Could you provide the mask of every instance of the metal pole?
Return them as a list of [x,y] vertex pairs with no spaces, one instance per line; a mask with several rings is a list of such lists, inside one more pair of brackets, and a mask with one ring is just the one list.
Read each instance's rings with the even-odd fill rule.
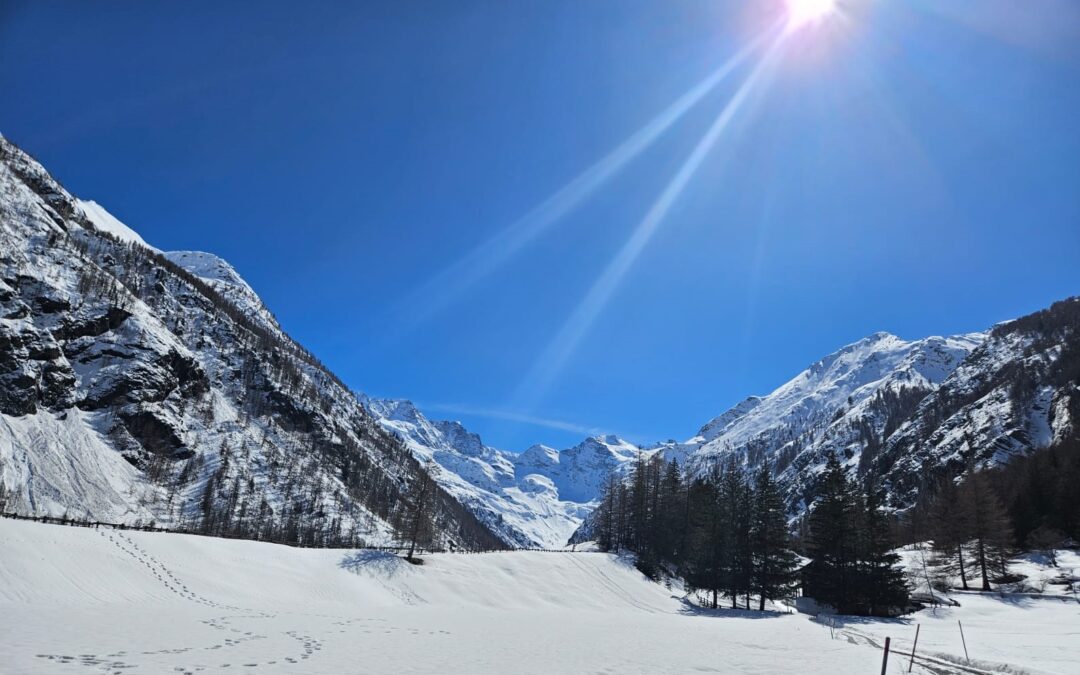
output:
[[891,637],[886,637],[885,641],[881,675],[886,675],[886,671],[890,647]]
[[960,620],[958,620],[958,624],[960,631],[963,645],[965,653],[965,658],[969,664],[970,660],[966,646],[966,641],[963,634],[962,625]]
[[917,624],[917,629],[910,660],[909,665],[909,674],[912,670],[914,657],[917,645],[917,643],[921,626],[920,624]]

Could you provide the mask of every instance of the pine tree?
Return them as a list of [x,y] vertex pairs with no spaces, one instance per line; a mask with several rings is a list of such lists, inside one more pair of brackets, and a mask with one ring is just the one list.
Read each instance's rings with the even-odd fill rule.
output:
[[718,546],[717,586],[730,596],[732,608],[736,608],[739,595],[749,592],[751,586],[750,516],[749,510],[751,505],[749,490],[741,471],[733,462],[724,467],[719,480],[718,531],[714,546]]
[[754,487],[754,510],[751,534],[753,555],[753,589],[759,596],[759,610],[764,610],[766,600],[774,600],[788,596],[794,591],[794,573],[796,558],[790,547],[783,500],[768,464],[764,462],[756,475]]
[[835,454],[831,452],[820,481],[818,498],[809,517],[809,539],[806,549],[812,560],[806,567],[804,573],[804,594],[841,611],[851,610],[852,590],[851,584],[855,581],[853,521],[855,510],[853,494],[843,468]]
[[898,566],[901,557],[892,550],[894,546],[887,516],[883,509],[883,494],[879,485],[871,482],[862,499],[862,524],[859,550],[860,566],[860,580],[859,589],[867,614],[874,616],[888,616],[908,605],[909,593],[902,570]]
[[661,560],[676,562],[681,553],[680,547],[684,537],[684,514],[686,497],[682,483],[682,477],[677,461],[672,461],[665,466],[663,475],[658,492],[657,514],[654,518],[654,525],[657,554]]
[[720,558],[721,519],[715,481],[698,479],[691,483],[687,491],[687,510],[688,518],[685,537],[686,543],[680,557],[679,572],[691,587],[711,592],[713,608],[718,605],[718,594],[721,589]]

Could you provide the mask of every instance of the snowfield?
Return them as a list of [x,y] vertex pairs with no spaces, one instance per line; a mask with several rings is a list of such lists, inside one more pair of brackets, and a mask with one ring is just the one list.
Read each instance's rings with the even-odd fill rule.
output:
[[[1066,598],[1005,600],[989,597],[961,597],[962,607],[929,611],[899,621],[819,620],[797,614],[697,610],[673,591],[645,579],[626,561],[608,554],[519,552],[433,555],[419,568],[388,554],[367,550],[319,550],[194,536],[66,527],[0,519],[0,671],[6,674],[102,672],[403,673],[878,673],[882,659],[877,645],[885,634],[907,647],[917,620],[923,624],[919,647],[939,655],[929,670],[917,664],[914,672],[1076,673],[1080,658],[1080,602]],[[963,620],[973,666],[964,668],[956,620]],[[907,661],[894,654],[888,672],[906,672]]]

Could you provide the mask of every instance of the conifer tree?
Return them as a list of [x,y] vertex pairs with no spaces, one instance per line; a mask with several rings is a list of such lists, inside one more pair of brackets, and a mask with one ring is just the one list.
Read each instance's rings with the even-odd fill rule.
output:
[[413,561],[416,547],[431,543],[434,533],[435,494],[434,480],[431,474],[435,469],[433,462],[429,462],[418,474],[406,503],[406,512],[399,528],[399,533],[408,543],[407,560]]
[[757,473],[754,486],[754,508],[752,530],[753,572],[752,587],[759,597],[759,610],[764,610],[766,600],[775,600],[787,596],[793,592],[796,558],[790,547],[784,504],[768,463],[763,463]]
[[865,604],[865,613],[874,616],[888,616],[896,609],[905,607],[909,600],[909,593],[902,570],[896,566],[900,563],[900,556],[895,553],[887,515],[883,509],[883,495],[879,484],[871,481],[862,500],[861,534],[859,551],[860,565],[860,588],[861,602]]
[[962,590],[969,590],[968,579],[968,568],[965,561],[965,548],[970,530],[969,511],[960,507],[958,487],[950,480],[943,480],[939,486],[931,510],[933,524],[932,528],[933,546],[938,565],[946,574],[959,574]]
[[698,479],[689,484],[687,497],[689,518],[687,524],[686,543],[680,558],[679,571],[691,587],[711,592],[713,608],[718,606],[718,595],[722,585],[721,574],[721,547],[717,545],[722,532],[719,504],[715,481]]
[[1000,500],[992,490],[985,472],[972,471],[960,486],[960,508],[966,514],[970,524],[969,537],[972,542],[972,549],[981,579],[982,591],[990,591],[990,570],[995,567],[1004,569],[1004,562],[1008,556],[1012,534],[1008,516]]
[[855,511],[853,495],[844,470],[835,454],[831,452],[821,478],[818,499],[810,514],[809,525],[810,531],[806,549],[813,560],[807,566],[804,573],[805,594],[821,602],[829,604],[842,612],[850,608],[852,592],[851,584],[855,580],[853,522]]

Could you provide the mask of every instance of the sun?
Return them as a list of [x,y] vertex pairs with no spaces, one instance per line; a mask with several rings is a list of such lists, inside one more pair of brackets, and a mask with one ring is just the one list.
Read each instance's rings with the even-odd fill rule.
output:
[[811,24],[818,23],[837,11],[837,0],[785,0],[787,8],[787,22],[789,30],[795,30]]

